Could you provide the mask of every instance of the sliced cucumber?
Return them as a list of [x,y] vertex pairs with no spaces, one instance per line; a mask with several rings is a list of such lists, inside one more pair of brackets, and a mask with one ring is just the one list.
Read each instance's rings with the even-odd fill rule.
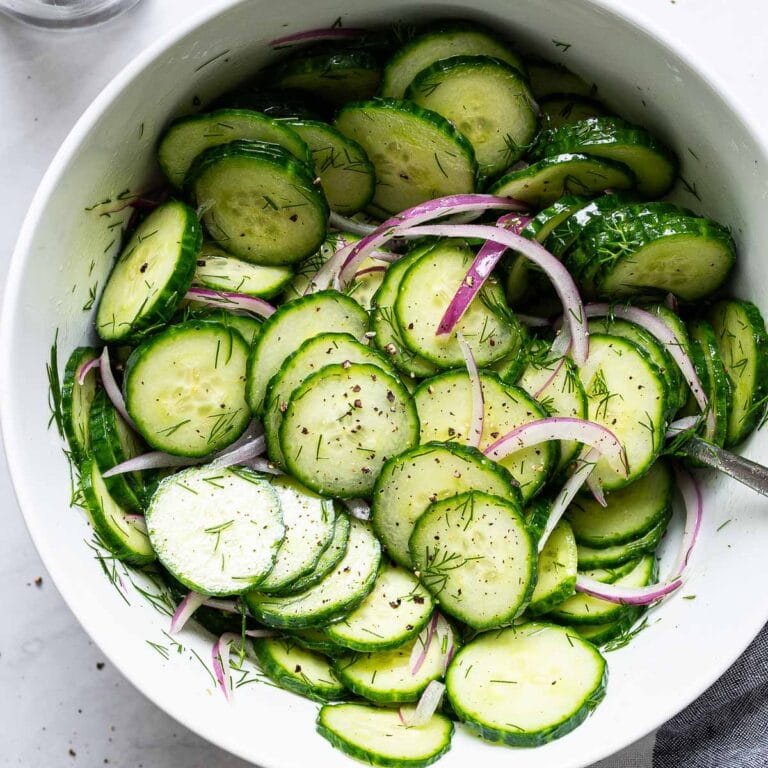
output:
[[605,495],[606,507],[601,506],[597,501],[585,496],[578,496],[571,504],[566,514],[578,543],[589,547],[602,548],[625,544],[644,536],[670,514],[674,483],[672,470],[664,460],[657,460],[645,475],[632,484]]
[[[689,357],[691,356],[691,345],[685,322],[673,311],[663,304],[654,304],[645,308],[650,312],[654,314],[662,320],[670,329],[674,334],[676,338],[676,342]],[[677,369],[678,380],[679,379],[677,400],[681,407],[684,406],[690,393],[689,387],[682,373]]]
[[221,309],[214,309],[209,306],[199,308],[192,303],[185,307],[184,317],[178,319],[178,323],[193,320],[200,322],[214,323],[237,332],[249,347],[253,344],[261,332],[262,320],[252,315]]
[[424,724],[416,727],[406,725],[397,710],[380,708],[362,704],[346,703],[322,706],[317,718],[317,731],[336,748],[348,755],[367,764],[392,768],[423,768],[435,762],[449,750],[454,727],[452,721],[443,715],[435,714]]
[[423,646],[424,640],[418,637],[390,651],[349,655],[338,658],[335,664],[336,674],[352,692],[377,704],[390,704],[417,701],[429,682],[442,678],[444,672],[445,656],[441,644],[433,639],[426,651],[425,658],[414,675],[413,670],[414,664],[410,659],[416,645]]
[[212,243],[204,243],[196,259],[196,269],[193,282],[198,285],[215,290],[240,293],[251,296],[270,298],[280,293],[293,276],[293,270],[284,266],[264,266],[248,262],[231,256],[223,249]]
[[419,248],[404,256],[389,267],[373,300],[372,327],[375,333],[374,342],[381,351],[385,352],[388,358],[397,368],[410,376],[419,378],[434,375],[439,369],[432,363],[414,353],[406,344],[394,310],[395,303],[399,294],[402,281],[409,268],[432,246]]
[[109,276],[98,305],[95,323],[97,332],[104,341],[113,342],[137,339],[152,332],[170,320],[191,284],[195,270],[195,261],[203,240],[200,225],[193,210],[183,203],[172,200],[157,208],[137,228],[120,254]]
[[498,59],[515,68],[521,73],[525,71],[519,57],[508,46],[489,31],[478,26],[460,22],[446,24],[417,36],[401,48],[384,68],[380,92],[383,97],[402,99],[409,85],[420,72],[436,62],[454,57],[479,55]]
[[551,95],[564,93],[585,96],[593,96],[597,89],[595,84],[591,84],[561,64],[545,60],[538,57],[525,57],[524,62],[534,95],[538,100]]
[[[413,394],[420,421],[420,439],[421,443],[454,441],[465,444],[469,443],[472,415],[472,385],[466,371],[449,371],[421,383]],[[505,385],[493,374],[482,371],[479,375],[484,399],[483,432],[479,446],[482,451],[501,437],[522,424],[546,417],[546,413],[525,391],[513,386]],[[557,449],[554,443],[546,442],[513,453],[497,462],[507,470],[518,484],[524,502],[533,497],[543,486],[557,462]]]
[[544,547],[539,554],[536,585],[527,610],[534,616],[545,613],[574,594],[577,574],[577,552],[576,541],[570,525],[564,520],[560,520],[545,543]]
[[535,544],[515,503],[477,491],[473,491],[432,503],[417,520],[409,540],[410,556],[421,582],[440,601],[441,609],[475,629],[480,630],[503,626],[516,618],[526,607],[535,586],[537,557]]
[[301,162],[311,163],[311,156],[308,148],[300,136],[291,129],[285,122],[274,120],[262,113],[245,109],[222,109],[210,113],[185,116],[174,121],[163,134],[158,147],[158,161],[165,175],[176,188],[181,188],[184,184],[187,174],[195,159],[209,148],[239,140],[259,141],[282,147]]
[[263,418],[268,451],[271,460],[279,466],[284,466],[284,458],[279,441],[279,430],[292,393],[309,375],[330,364],[352,363],[376,365],[386,371],[392,372],[388,362],[376,351],[366,346],[347,333],[329,333],[318,335],[306,341],[282,363],[280,369],[270,381]]
[[96,371],[92,368],[86,375],[81,385],[79,381],[79,375],[84,366],[99,356],[98,350],[88,347],[77,347],[70,356],[66,364],[61,389],[61,407],[64,432],[73,461],[80,463],[90,454],[90,414],[97,387]]
[[538,130],[537,108],[526,80],[519,70],[496,58],[475,55],[471,56],[455,56],[437,61],[417,74],[408,88],[405,97],[422,107],[436,112],[452,122],[471,143],[474,149],[481,176],[493,177],[517,162],[530,146]]
[[160,561],[175,578],[192,590],[208,595],[228,595],[241,593],[257,584],[270,572],[285,534],[280,501],[274,489],[265,477],[245,468],[221,468],[202,466],[184,470],[161,480],[145,514],[149,538]]
[[268,596],[252,591],[245,594],[244,599],[251,613],[260,621],[269,626],[293,629],[320,626],[352,611],[363,601],[373,588],[381,558],[380,545],[367,526],[354,518],[351,522],[349,543],[344,556],[333,570],[323,579],[299,594],[282,597]]
[[293,264],[306,258],[317,250],[325,238],[329,212],[326,200],[315,180],[311,168],[278,145],[247,141],[235,141],[228,144],[212,147],[196,157],[187,175],[185,186],[201,210],[203,222],[212,239],[236,257],[259,264],[271,266]]
[[497,632],[483,634],[461,649],[449,667],[446,680],[449,701],[459,718],[484,739],[514,746],[539,746],[564,735],[580,725],[604,697],[607,679],[606,662],[594,646],[580,638],[567,628],[541,623],[528,623]]
[[361,305],[367,312],[371,313],[374,308],[374,298],[384,279],[386,269],[379,264],[371,263],[374,259],[364,261],[365,266],[361,266],[354,278],[346,288],[345,292]]
[[630,607],[617,620],[603,624],[575,625],[571,629],[596,646],[601,646],[624,635],[628,637],[636,621],[644,612],[643,608]]
[[654,199],[663,196],[672,186],[677,175],[678,163],[674,154],[644,129],[614,118],[597,117],[562,126],[548,132],[539,143],[536,156],[547,157],[570,153],[582,153],[622,163],[630,168],[637,178],[637,191],[643,198]]
[[539,496],[529,503],[524,512],[529,531],[536,542],[538,544],[550,517],[552,502],[545,497]]
[[292,301],[305,295],[311,284],[313,289],[317,286],[313,285],[313,279],[318,271],[335,252],[349,243],[359,240],[359,236],[345,232],[329,231],[319,249],[313,254],[296,266],[296,273],[294,278],[287,287],[282,297],[283,302]]
[[743,441],[757,426],[763,417],[768,389],[768,336],[763,318],[759,310],[753,303],[741,300],[723,300],[715,304],[710,311],[709,316],[725,371],[730,383],[730,404],[725,443],[726,447],[734,447]]
[[170,327],[145,341],[135,349],[126,363],[123,386],[128,411],[142,437],[152,447],[167,452],[190,457],[203,457],[228,445],[242,434],[251,417],[245,398],[245,379],[248,348],[241,336],[232,329],[215,323],[191,321]]
[[[628,607],[622,604],[611,602],[583,594],[577,594],[562,602],[551,611],[549,616],[557,621],[566,623],[570,625],[598,625],[616,621],[628,613]],[[649,554],[642,557],[632,571],[618,579],[615,583],[619,587],[637,588],[649,585],[653,580],[655,573],[655,557]]]
[[344,215],[351,215],[363,209],[372,199],[374,192],[376,179],[374,169],[363,149],[358,143],[345,136],[332,126],[322,122],[311,120],[291,121],[291,127],[308,145],[312,154],[315,169],[320,179],[321,186],[332,210]]
[[655,527],[641,537],[623,544],[607,547],[595,548],[584,545],[577,545],[578,561],[579,570],[592,569],[613,569],[626,563],[637,560],[640,556],[652,551],[657,547],[666,530],[671,515],[670,511]]
[[625,164],[584,154],[565,153],[540,159],[523,169],[510,171],[494,182],[488,190],[490,194],[510,196],[539,209],[551,205],[564,195],[596,195],[608,189],[633,189],[636,183],[634,173]]
[[343,619],[326,627],[326,633],[330,640],[341,646],[363,652],[381,651],[400,647],[417,635],[430,619],[434,606],[431,596],[421,585],[414,575],[403,569],[384,564],[380,569],[373,590],[357,608]]
[[446,239],[423,253],[409,266],[399,285],[399,290],[394,306],[394,313],[405,344],[415,353],[441,368],[448,368],[464,365],[464,358],[456,334],[463,334],[479,367],[483,367],[503,357],[519,344],[520,330],[514,315],[508,310],[502,289],[495,277],[489,277],[450,334],[436,335],[437,328],[452,299],[461,285],[474,258],[474,253],[466,246]]
[[279,500],[285,527],[285,535],[272,568],[259,585],[260,590],[267,593],[276,592],[292,585],[294,581],[310,573],[333,538],[335,523],[335,513],[332,501],[316,495],[289,477],[280,475],[271,482]]
[[591,568],[581,571],[587,576],[602,583],[614,583],[619,579],[631,572],[638,564],[643,555],[639,556],[626,562],[610,568]]
[[633,343],[619,337],[600,334],[590,335],[589,345],[590,349],[587,361],[578,373],[588,399],[588,418],[612,431],[624,448],[627,466],[603,456],[599,458],[592,475],[607,492],[627,485],[644,474],[654,462],[664,442],[666,406],[666,385],[659,371]]
[[148,537],[144,521],[136,516],[127,514],[110,495],[95,461],[88,459],[80,466],[80,481],[86,508],[99,540],[112,554],[115,558],[136,565],[143,565],[156,560],[155,550]]
[[605,116],[606,112],[605,106],[595,99],[586,96],[573,93],[552,93],[540,99],[539,103],[543,124],[546,128],[553,129],[566,125],[578,122],[588,118]]
[[365,102],[354,102],[343,107],[336,120],[336,127],[361,145],[375,168],[377,183],[372,203],[390,213],[396,213],[422,202],[441,196],[474,192],[476,182],[477,166],[472,145],[452,124],[439,115],[409,102],[383,99]]
[[349,333],[356,338],[361,339],[368,328],[368,316],[356,302],[340,293],[328,290],[312,294],[284,305],[265,322],[258,340],[252,349],[248,360],[247,389],[248,402],[254,413],[262,414],[268,385],[273,376],[279,371],[286,359],[308,339],[328,331]]
[[285,638],[261,638],[253,641],[254,650],[261,670],[280,687],[284,688],[314,701],[327,702],[346,698],[346,689],[336,676],[328,660],[321,655],[305,649],[292,640]]
[[[90,415],[90,432],[92,456],[102,474],[119,464],[146,452],[146,446],[118,413],[103,389],[96,391]],[[105,486],[116,503],[129,513],[144,513],[145,485],[141,471],[116,475],[103,479]]]
[[262,113],[273,119],[319,119],[321,108],[315,103],[310,94],[297,89],[287,89],[263,87],[257,83],[249,82],[219,96],[210,106],[211,109],[224,109],[247,110]]
[[288,636],[299,645],[307,649],[331,658],[335,658],[348,653],[347,649],[342,648],[329,640],[323,628],[311,627],[304,629],[299,629],[291,630]]
[[371,520],[373,528],[392,559],[404,567],[412,567],[408,543],[415,523],[432,502],[472,490],[482,491],[519,504],[519,494],[509,474],[505,469],[485,458],[479,451],[455,444],[432,443],[417,447],[391,460],[383,467],[374,488]]

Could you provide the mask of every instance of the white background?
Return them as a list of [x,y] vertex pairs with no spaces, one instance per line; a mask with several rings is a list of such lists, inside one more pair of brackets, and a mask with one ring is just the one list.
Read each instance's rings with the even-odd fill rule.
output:
[[[0,724],[0,767],[53,768],[72,766],[138,768],[239,768],[246,764],[210,746],[160,712],[107,664],[63,603],[34,550],[15,501],[0,446]],[[106,25],[82,32],[47,32],[28,29],[0,15],[0,285],[4,279],[16,236],[35,188],[63,138],[96,94],[136,53],[170,29],[177,20],[211,3],[215,0],[143,0],[135,9]],[[631,7],[665,27],[711,76],[723,83],[760,124],[768,122],[768,100],[765,96],[767,51],[764,40],[768,8],[761,0],[613,0],[616,7]],[[631,768],[650,745],[647,740],[639,749],[628,752],[622,765]],[[259,724],[254,724],[253,738],[258,738]]]

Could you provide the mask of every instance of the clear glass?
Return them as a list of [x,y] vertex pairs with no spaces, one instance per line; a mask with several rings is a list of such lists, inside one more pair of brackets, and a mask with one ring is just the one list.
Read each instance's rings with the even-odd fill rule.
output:
[[87,26],[105,21],[135,5],[139,0],[0,0],[0,13],[4,13],[24,22],[37,26],[51,28],[70,28]]

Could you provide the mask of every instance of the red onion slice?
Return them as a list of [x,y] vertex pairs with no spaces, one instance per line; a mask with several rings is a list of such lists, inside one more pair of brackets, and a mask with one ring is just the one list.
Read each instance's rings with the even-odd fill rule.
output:
[[227,701],[231,701],[230,669],[229,661],[232,642],[238,641],[240,637],[233,633],[224,633],[217,639],[212,648],[212,663],[215,678]]
[[478,449],[482,439],[484,420],[484,400],[482,386],[477,366],[471,348],[460,331],[457,335],[457,340],[464,358],[469,378],[472,397],[472,406],[470,427],[468,436],[470,445]]
[[351,218],[345,217],[332,211],[329,216],[329,222],[330,226],[338,230],[345,231],[364,236],[372,233],[377,229],[377,225],[368,224]]
[[409,660],[409,665],[411,673],[414,677],[419,672],[428,654],[437,626],[439,618],[439,612],[435,611],[428,625],[419,635],[412,649]]
[[427,723],[435,713],[440,705],[445,691],[445,685],[437,680],[433,680],[427,686],[421,696],[415,709],[411,712],[401,707],[399,710],[399,716],[402,723],[409,727],[418,727]]
[[378,273],[384,273],[387,271],[387,267],[381,266],[373,266],[361,270],[355,273],[354,279],[358,279],[367,275]]
[[232,310],[243,310],[264,318],[270,317],[277,310],[274,306],[263,299],[234,292],[220,291],[199,287],[191,287],[185,295],[185,299],[210,306]]
[[305,290],[305,295],[324,290],[328,288],[332,285],[339,285],[339,273],[344,262],[348,255],[355,247],[356,243],[348,243],[341,238],[344,243],[320,268],[310,280]]
[[701,415],[693,415],[691,416],[683,417],[669,424],[666,431],[665,437],[670,438],[694,428],[697,427],[701,420]]
[[351,515],[356,519],[366,521],[370,519],[371,509],[369,503],[362,499],[346,499],[343,503]]
[[274,39],[270,43],[271,46],[276,47],[310,43],[328,40],[335,40],[354,39],[362,37],[369,33],[364,29],[360,28],[347,28],[335,26],[337,27],[314,29],[292,34]]
[[205,598],[203,605],[206,607],[212,608],[220,611],[233,614],[242,615],[242,610],[237,601],[235,600],[227,600],[215,598]]
[[206,596],[194,591],[190,591],[179,603],[172,617],[169,630],[170,634],[176,634],[183,628],[198,608],[206,602]]
[[258,457],[242,463],[255,471],[266,474],[270,474],[278,476],[285,474],[265,457]]
[[266,449],[266,440],[264,434],[254,438],[250,441],[226,453],[221,454],[211,462],[211,467],[223,468],[241,464],[262,455]]
[[590,474],[586,480],[586,484],[593,496],[596,502],[601,506],[605,508],[607,504],[603,490],[598,481]]
[[135,425],[127,411],[122,393],[115,380],[111,367],[109,355],[109,349],[105,345],[100,358],[100,373],[103,386],[112,404],[124,420],[132,429],[136,431]]
[[85,380],[89,372],[94,369],[100,367],[101,363],[101,357],[96,356],[80,367],[77,373],[77,382],[81,387],[85,382]]

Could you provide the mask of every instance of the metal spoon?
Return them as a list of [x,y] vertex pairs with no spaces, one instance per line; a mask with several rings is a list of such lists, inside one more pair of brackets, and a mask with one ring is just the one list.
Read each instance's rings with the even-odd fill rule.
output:
[[716,446],[696,436],[691,436],[685,443],[681,451],[690,457],[729,476],[763,495],[768,497],[768,468],[736,454]]

